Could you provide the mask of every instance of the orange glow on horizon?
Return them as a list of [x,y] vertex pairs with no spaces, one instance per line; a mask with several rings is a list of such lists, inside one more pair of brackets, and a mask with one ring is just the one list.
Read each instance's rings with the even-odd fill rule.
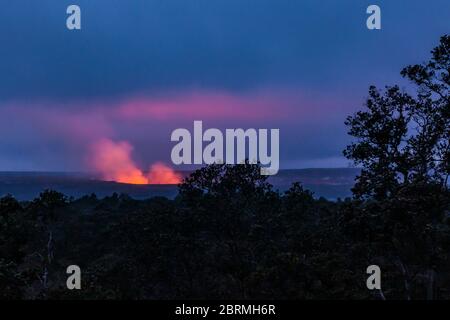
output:
[[171,168],[160,162],[159,162],[152,165],[149,172],[147,176],[149,184],[180,184],[182,179],[180,174],[176,172]]
[[114,181],[120,183],[134,184],[138,185],[151,184],[177,184],[181,182],[181,175],[177,173],[171,168],[160,162],[154,164],[150,167],[150,171],[147,175],[140,169],[137,166],[131,158],[131,153],[133,148],[127,141],[115,142],[109,139],[102,139],[91,145],[91,152],[89,161],[91,168],[98,172],[105,181]]

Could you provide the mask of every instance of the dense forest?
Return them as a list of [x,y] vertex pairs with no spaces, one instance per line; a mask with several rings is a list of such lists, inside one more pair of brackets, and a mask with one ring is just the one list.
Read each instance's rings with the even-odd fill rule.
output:
[[[259,165],[210,165],[194,172],[179,185],[179,195],[172,200],[161,197],[138,201],[122,194],[99,199],[94,194],[72,200],[57,191],[47,190],[31,202],[18,202],[11,195],[0,198],[0,299],[296,299],[450,299],[450,195],[448,178],[450,170],[450,36],[443,36],[428,62],[403,68],[401,74],[417,88],[413,94],[394,86],[381,89],[370,87],[365,109],[349,117],[346,122],[354,142],[345,149],[344,154],[362,169],[353,189],[354,197],[333,202],[317,197],[296,182],[287,192],[279,193],[260,174]],[[82,269],[82,290],[68,290],[66,286],[66,267],[77,264]],[[382,290],[368,290],[366,286],[366,268],[374,264],[380,266],[382,273]]]

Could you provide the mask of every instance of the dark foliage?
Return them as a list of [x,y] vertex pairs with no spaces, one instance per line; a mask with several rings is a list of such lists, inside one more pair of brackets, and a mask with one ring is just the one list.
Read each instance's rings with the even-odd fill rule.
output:
[[[155,198],[138,202],[123,194],[100,199],[93,195],[74,200],[54,191],[45,191],[32,202],[20,203],[10,196],[0,198],[0,299],[265,299],[450,299],[450,193],[448,189],[449,163],[449,110],[450,36],[444,36],[427,64],[406,67],[401,73],[419,86],[415,95],[403,92],[397,87],[388,87],[383,93],[371,86],[366,109],[348,118],[347,124],[356,141],[345,150],[345,154],[363,168],[354,189],[355,198],[331,202],[324,199],[316,199],[297,182],[283,195],[273,190],[257,165],[211,165],[196,171],[181,184],[177,199]],[[80,265],[82,272],[82,290],[67,290],[66,285],[66,267],[73,264]],[[366,286],[366,268],[374,263],[382,269],[382,290],[369,291]]]
[[[9,196],[0,200],[1,215],[0,226],[0,286],[1,298],[60,299],[138,299],[227,298],[341,299],[380,298],[379,293],[370,292],[365,286],[367,265],[379,264],[383,271],[383,293],[386,298],[425,298],[429,292],[431,274],[433,298],[450,298],[448,272],[449,268],[450,226],[447,216],[450,196],[437,185],[422,184],[402,189],[397,198],[383,201],[367,201],[351,200],[332,202],[315,198],[297,182],[284,194],[272,191],[256,165],[216,165],[198,170],[180,186],[180,194],[177,199],[153,198],[146,201],[136,201],[124,195],[115,195],[99,200],[93,195],[69,201],[62,195],[49,190],[30,203],[19,203]],[[69,291],[66,287],[66,268],[73,263],[82,268],[82,290]],[[36,213],[36,208],[51,208],[52,218],[44,219]]]
[[367,109],[347,118],[346,124],[350,127],[349,134],[357,138],[356,142],[347,147],[344,153],[347,157],[363,167],[361,174],[353,191],[357,197],[374,197],[380,200],[394,196],[404,186],[421,182],[439,184],[444,188],[448,188],[450,169],[450,98],[449,94],[450,80],[450,36],[443,36],[438,47],[432,51],[432,57],[428,63],[421,65],[408,66],[402,70],[401,74],[412,82],[418,89],[414,95],[401,91],[398,86],[389,87],[383,92],[372,86],[369,91],[369,97],[366,104]]

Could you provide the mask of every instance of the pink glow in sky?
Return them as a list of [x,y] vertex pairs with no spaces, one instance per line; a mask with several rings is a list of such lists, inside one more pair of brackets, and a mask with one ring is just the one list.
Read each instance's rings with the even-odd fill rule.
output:
[[[19,149],[24,165],[15,170],[93,170],[107,176],[114,173],[113,167],[124,165],[129,179],[144,182],[149,177],[141,176],[140,168],[165,160],[167,162],[170,156],[170,132],[181,126],[191,128],[194,120],[205,120],[207,126],[219,125],[230,128],[239,127],[265,128],[269,126],[280,125],[282,132],[287,132],[292,139],[283,140],[284,144],[301,145],[317,138],[317,131],[331,129],[326,124],[335,121],[335,114],[349,114],[343,110],[348,104],[329,99],[324,95],[319,99],[312,94],[305,96],[294,90],[276,90],[271,88],[242,94],[235,94],[217,91],[185,91],[156,96],[136,95],[113,100],[59,101],[15,101],[0,105],[0,141],[3,146],[13,145],[14,149]],[[119,156],[108,159],[102,159],[108,167],[107,175],[98,162],[92,162],[92,145],[99,141],[110,141],[110,154]],[[131,147],[138,165],[131,161],[113,161],[131,158]],[[0,164],[10,162],[15,164],[14,160],[0,159]],[[293,148],[292,153],[296,153],[298,148]],[[331,137],[327,131],[327,141]],[[328,112],[333,108],[335,112]]]
[[130,119],[137,118],[164,120],[190,118],[192,117],[200,119],[247,119],[252,120],[261,119],[280,118],[280,112],[286,105],[280,97],[268,95],[234,96],[229,94],[214,92],[193,92],[182,95],[178,95],[171,97],[151,99],[144,97],[136,98],[128,100],[123,103],[116,109],[117,115]]

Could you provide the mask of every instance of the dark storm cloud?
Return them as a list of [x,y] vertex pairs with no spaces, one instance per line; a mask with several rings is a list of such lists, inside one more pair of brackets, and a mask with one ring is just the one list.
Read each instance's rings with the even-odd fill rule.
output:
[[[233,0],[91,0],[64,1],[43,0],[16,0],[3,3],[0,12],[1,73],[0,80],[0,99],[61,98],[88,98],[102,96],[108,97],[144,91],[148,92],[193,87],[244,90],[267,85],[302,85],[305,89],[318,90],[334,87],[343,80],[358,86],[367,75],[362,74],[362,67],[375,80],[387,71],[397,74],[399,65],[414,58],[436,42],[436,37],[448,29],[450,6],[448,0],[427,1],[427,10],[422,10],[422,1],[378,1],[383,10],[383,31],[377,34],[368,32],[365,25],[367,3],[363,1]],[[66,7],[73,3],[80,5],[82,12],[82,31],[68,31],[65,27]]]
[[[346,116],[362,108],[369,84],[403,84],[398,73],[406,65],[425,61],[441,35],[450,31],[450,0],[421,1],[379,0],[375,2],[348,0],[54,0],[0,0],[0,170],[85,170],[83,163],[87,147],[96,139],[107,137],[116,141],[125,140],[133,144],[136,158],[147,164],[159,160],[168,161],[171,146],[169,140],[170,132],[177,127],[190,127],[195,119],[207,120],[207,126],[224,128],[243,127],[281,128],[281,167],[341,166],[346,164],[340,152],[349,141],[343,122]],[[382,31],[369,31],[366,27],[366,6],[375,3],[382,8]],[[71,4],[80,5],[82,12],[82,31],[69,31],[66,27],[66,7]],[[161,100],[171,102],[160,106]]]

